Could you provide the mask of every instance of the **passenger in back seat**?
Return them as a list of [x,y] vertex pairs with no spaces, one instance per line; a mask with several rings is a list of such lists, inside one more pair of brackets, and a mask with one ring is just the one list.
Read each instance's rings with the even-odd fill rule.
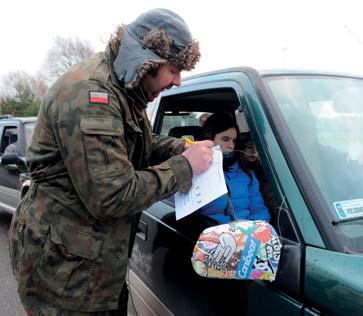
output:
[[271,189],[269,182],[266,177],[265,173],[260,162],[258,153],[254,142],[249,131],[241,134],[241,150],[246,162],[246,167],[254,173],[259,182],[259,189],[262,195],[265,204],[271,212],[276,206],[276,202]]
[[199,118],[199,123],[201,127],[205,124],[206,120],[211,116],[211,113],[204,113],[200,115]]

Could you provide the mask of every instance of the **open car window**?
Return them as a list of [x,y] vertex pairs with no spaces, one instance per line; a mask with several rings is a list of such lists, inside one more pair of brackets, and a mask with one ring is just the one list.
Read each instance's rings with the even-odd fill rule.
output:
[[[241,140],[245,139],[247,134],[250,134],[248,124],[244,113],[239,110],[240,106],[234,91],[231,89],[223,92],[226,101],[220,100],[216,103],[213,91],[201,91],[199,95],[185,95],[185,99],[180,95],[162,98],[157,116],[157,120],[154,125],[154,131],[158,134],[179,137],[186,136],[195,140],[199,140],[197,130],[200,126],[199,118],[202,114],[206,113],[210,114],[221,111],[228,112],[235,115],[241,132]],[[260,185],[260,191],[271,216],[271,225],[277,225],[278,215],[278,206],[269,182],[264,172],[264,168],[260,163],[260,168],[258,172],[255,170],[256,177],[258,178]],[[178,229],[183,231],[187,230],[189,236],[197,237],[193,229],[198,226],[197,222],[204,224],[211,224],[212,220],[203,220],[202,216],[196,212],[184,219],[179,221],[175,221],[175,215],[168,219],[168,223]],[[292,222],[287,220],[281,220],[280,224],[282,229],[279,230],[284,237],[293,241],[298,242],[295,232],[292,227]],[[174,196],[170,196],[164,201],[171,206],[174,206]],[[192,226],[190,221],[194,223]],[[183,224],[189,223],[187,226]],[[174,134],[174,131],[179,132]],[[286,218],[282,215],[281,218]]]

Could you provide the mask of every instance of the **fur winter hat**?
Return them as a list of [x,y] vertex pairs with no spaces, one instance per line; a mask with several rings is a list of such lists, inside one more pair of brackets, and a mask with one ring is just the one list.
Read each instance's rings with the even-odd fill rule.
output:
[[170,62],[177,66],[181,70],[189,70],[193,69],[200,58],[199,43],[192,39],[192,35],[183,19],[172,11],[165,9],[153,9],[141,15],[133,22],[120,28],[117,34],[120,40],[120,44],[118,53],[114,63],[114,70],[118,79],[123,82],[126,88],[132,88],[138,85],[140,81],[148,72],[158,68],[161,65]]

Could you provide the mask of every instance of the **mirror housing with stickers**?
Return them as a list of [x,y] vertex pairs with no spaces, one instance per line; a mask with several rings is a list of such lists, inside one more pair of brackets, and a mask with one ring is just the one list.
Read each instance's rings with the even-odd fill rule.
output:
[[269,224],[263,221],[236,221],[226,224],[210,227],[204,230],[199,237],[194,247],[191,261],[195,272],[202,277],[224,279],[251,280],[264,280],[272,282],[275,280],[281,253],[281,244],[278,236],[274,228]]
[[[164,92],[153,106],[150,116],[154,133],[164,136],[187,137],[199,140],[199,117],[204,113],[228,112],[235,115],[242,134],[253,140],[258,153],[258,163],[254,171],[260,183],[259,189],[271,216],[270,223],[261,223],[254,221],[238,221],[222,225],[211,218],[196,211],[180,219],[176,219],[174,194],[142,212],[137,229],[128,268],[129,302],[129,313],[136,315],[259,315],[322,315],[363,315],[363,207],[363,101],[355,96],[363,94],[363,77],[317,72],[291,71],[259,71],[246,67],[237,67],[184,78],[181,86]],[[260,230],[266,233],[262,242],[254,233]]]

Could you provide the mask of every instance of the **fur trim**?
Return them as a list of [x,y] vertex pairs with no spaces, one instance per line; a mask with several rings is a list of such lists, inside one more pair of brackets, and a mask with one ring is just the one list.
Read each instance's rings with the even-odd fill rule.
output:
[[182,50],[178,53],[177,57],[177,61],[176,64],[181,66],[179,66],[179,67],[184,70],[189,71],[193,69],[198,61],[199,61],[201,55],[200,54],[199,42],[195,40],[194,40]]
[[142,41],[143,45],[151,50],[156,54],[174,64],[181,70],[186,70],[188,71],[194,68],[200,57],[199,43],[194,40],[189,44],[183,48],[177,47],[172,39],[164,29],[152,29],[144,35]]
[[133,79],[129,84],[125,84],[125,88],[128,89],[133,89],[138,86],[141,80],[149,73],[157,69],[162,65],[168,62],[164,60],[148,60],[143,63],[143,64],[139,66],[134,78]]
[[124,37],[125,29],[126,29],[126,25],[122,24],[118,26],[117,27],[115,31],[113,35],[112,33],[109,43],[110,43],[111,50],[117,55],[119,48]]

